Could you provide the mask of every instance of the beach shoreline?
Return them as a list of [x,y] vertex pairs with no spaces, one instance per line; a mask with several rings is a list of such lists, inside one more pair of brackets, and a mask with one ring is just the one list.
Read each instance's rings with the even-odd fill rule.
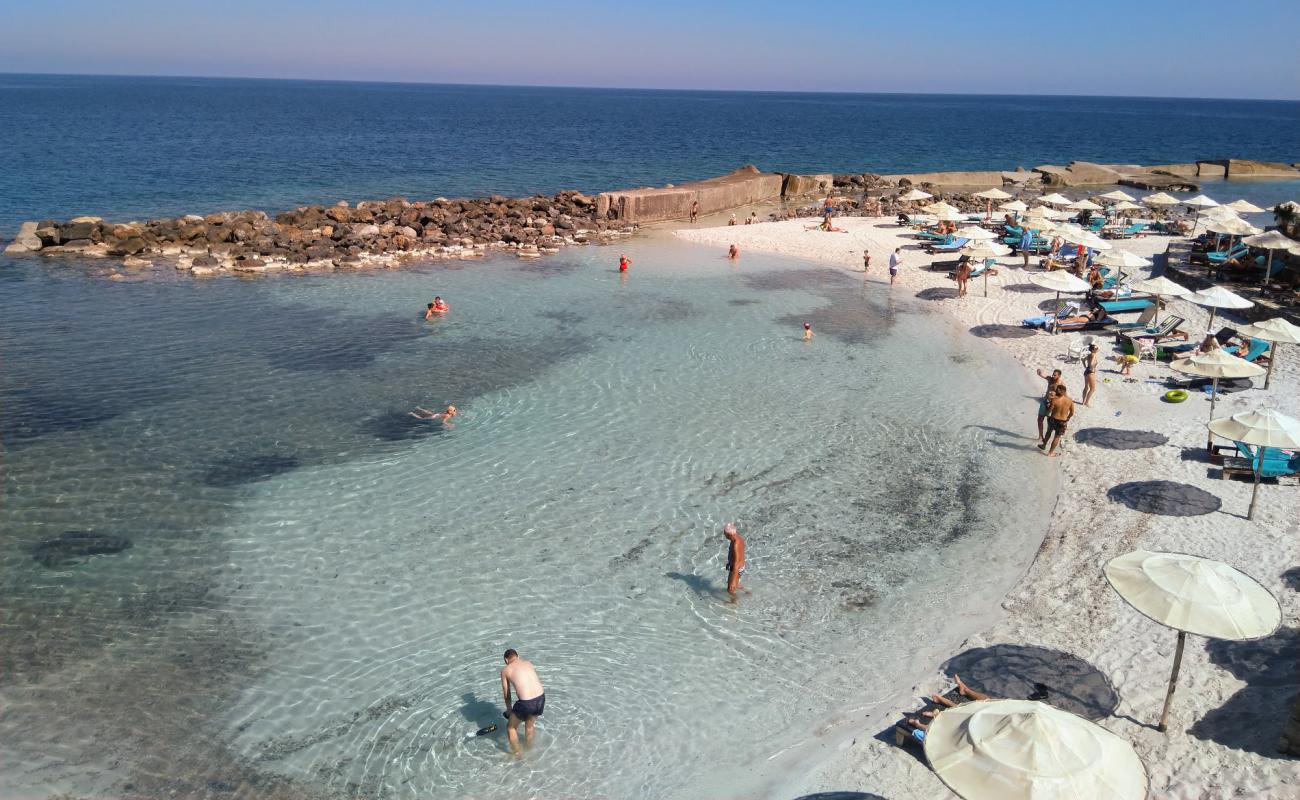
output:
[[[1163,380],[1167,367],[1139,367],[1139,383],[1122,384],[1110,360],[1113,345],[1105,340],[1102,381],[1094,408],[1081,408],[1077,426],[1150,430],[1167,443],[1144,450],[1112,451],[1072,440],[1059,464],[1062,482],[1044,537],[1027,568],[997,608],[987,609],[992,622],[967,638],[952,654],[1001,643],[1036,645],[1066,651],[1093,664],[1113,681],[1121,704],[1102,724],[1135,744],[1149,771],[1151,797],[1206,798],[1230,795],[1282,799],[1300,790],[1300,763],[1272,751],[1300,680],[1275,663],[1267,673],[1277,686],[1258,686],[1249,665],[1264,656],[1285,662],[1295,645],[1288,628],[1259,643],[1196,642],[1189,649],[1169,734],[1153,731],[1172,656],[1173,634],[1132,611],[1110,589],[1100,571],[1105,561],[1136,548],[1189,552],[1229,561],[1262,582],[1281,601],[1284,619],[1295,619],[1300,600],[1283,575],[1300,560],[1300,529],[1293,486],[1266,487],[1255,522],[1243,520],[1250,486],[1218,479],[1216,470],[1194,456],[1205,449],[1205,403],[1163,404],[1153,380]],[[820,792],[870,791],[891,798],[955,797],[922,762],[876,736],[919,705],[919,697],[948,687],[936,664],[919,665],[911,699],[876,700],[866,719],[843,720],[809,736],[806,745],[753,768],[753,782],[728,796],[790,797]],[[953,285],[945,273],[924,269],[936,258],[922,254],[902,229],[882,218],[837,218],[846,235],[807,230],[803,220],[714,228],[662,227],[663,234],[721,249],[735,242],[745,251],[777,253],[862,274],[861,249],[870,247],[873,257],[867,290],[935,296]],[[1050,295],[1004,289],[1026,283],[1026,272],[1004,259],[985,299],[981,282],[973,281],[969,297],[937,300],[942,309],[963,326],[1017,326],[1021,318],[1041,313],[1036,302]],[[1134,511],[1112,497],[1116,483],[1174,479],[1221,498],[1221,508],[1198,516],[1162,516]],[[1267,404],[1294,415],[1300,372],[1283,353],[1268,393],[1253,389],[1220,399],[1219,416]],[[1027,369],[1061,367],[1077,387],[1079,367],[1058,360],[1072,336],[1030,335],[995,341]],[[1196,305],[1174,301],[1190,332],[1205,330],[1208,313]],[[889,287],[884,263],[895,245],[906,248],[900,284]],[[1028,404],[1009,421],[1026,433],[1028,457],[1042,457],[1032,448],[1033,412]],[[1123,248],[1148,257],[1165,250],[1165,236],[1122,243]]]

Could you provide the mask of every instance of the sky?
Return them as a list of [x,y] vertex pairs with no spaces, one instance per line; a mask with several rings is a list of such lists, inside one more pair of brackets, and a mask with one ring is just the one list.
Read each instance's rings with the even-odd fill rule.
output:
[[0,0],[0,72],[238,77],[644,88],[1007,94],[1063,94],[1300,99],[1300,0],[1177,0],[1080,1],[836,0],[596,2],[489,0],[317,0],[313,2],[158,0]]

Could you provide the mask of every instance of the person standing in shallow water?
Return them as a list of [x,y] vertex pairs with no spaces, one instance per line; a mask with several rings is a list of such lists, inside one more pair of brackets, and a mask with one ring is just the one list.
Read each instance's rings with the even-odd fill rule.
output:
[[889,262],[889,266],[890,284],[893,285],[896,280],[902,260],[901,255],[901,247],[899,247],[890,255]]
[[723,526],[723,535],[729,542],[726,568],[728,572],[728,579],[727,590],[733,603],[736,598],[740,579],[744,573],[746,544],[744,539],[740,536],[734,523],[729,522]]
[[[505,667],[500,671],[501,683],[508,721],[507,734],[511,751],[517,756],[521,753],[517,729],[522,721],[525,728],[525,744],[530,747],[534,738],[535,719],[543,714],[545,702],[544,688],[533,664],[519,657],[517,651],[512,648],[504,652]],[[512,688],[515,699],[512,705]]]
[[619,264],[618,266],[619,272],[627,272],[630,266],[630,259],[627,258],[626,255],[620,255]]

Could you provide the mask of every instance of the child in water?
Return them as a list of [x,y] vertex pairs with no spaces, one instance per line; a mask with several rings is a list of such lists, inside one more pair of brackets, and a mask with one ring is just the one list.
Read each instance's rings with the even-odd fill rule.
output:
[[631,262],[625,255],[621,255],[619,261],[619,267],[618,265],[619,272],[627,272]]
[[811,341],[814,335],[813,331],[809,322],[804,322],[803,325],[804,330],[803,339],[805,341]]

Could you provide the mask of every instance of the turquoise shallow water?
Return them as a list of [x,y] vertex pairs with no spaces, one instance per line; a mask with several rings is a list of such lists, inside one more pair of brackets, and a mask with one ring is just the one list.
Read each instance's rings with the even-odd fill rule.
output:
[[[970,337],[924,303],[855,275],[788,260],[747,255],[740,266],[688,245],[642,240],[626,244],[634,272],[620,280],[614,248],[576,249],[535,263],[506,259],[350,275],[113,284],[71,268],[24,262],[5,273],[6,539],[0,570],[11,611],[0,622],[10,711],[0,723],[0,750],[16,796],[184,789],[258,797],[290,789],[337,797],[594,796],[691,797],[692,787],[753,763],[912,680],[998,598],[1034,553],[1053,488],[1040,456],[1020,449],[1038,388],[989,343]],[[499,653],[510,645],[538,663],[549,699],[537,746],[520,764],[509,761],[501,736],[468,736],[499,717]],[[29,556],[34,544],[74,529],[131,538],[130,549],[46,566]],[[735,519],[749,539],[750,566],[738,604],[725,603],[721,523]],[[407,409],[455,402],[464,414],[447,430],[407,418]],[[449,318],[424,324],[417,313],[435,292],[453,303]],[[800,341],[801,320],[812,320],[818,338]]]

